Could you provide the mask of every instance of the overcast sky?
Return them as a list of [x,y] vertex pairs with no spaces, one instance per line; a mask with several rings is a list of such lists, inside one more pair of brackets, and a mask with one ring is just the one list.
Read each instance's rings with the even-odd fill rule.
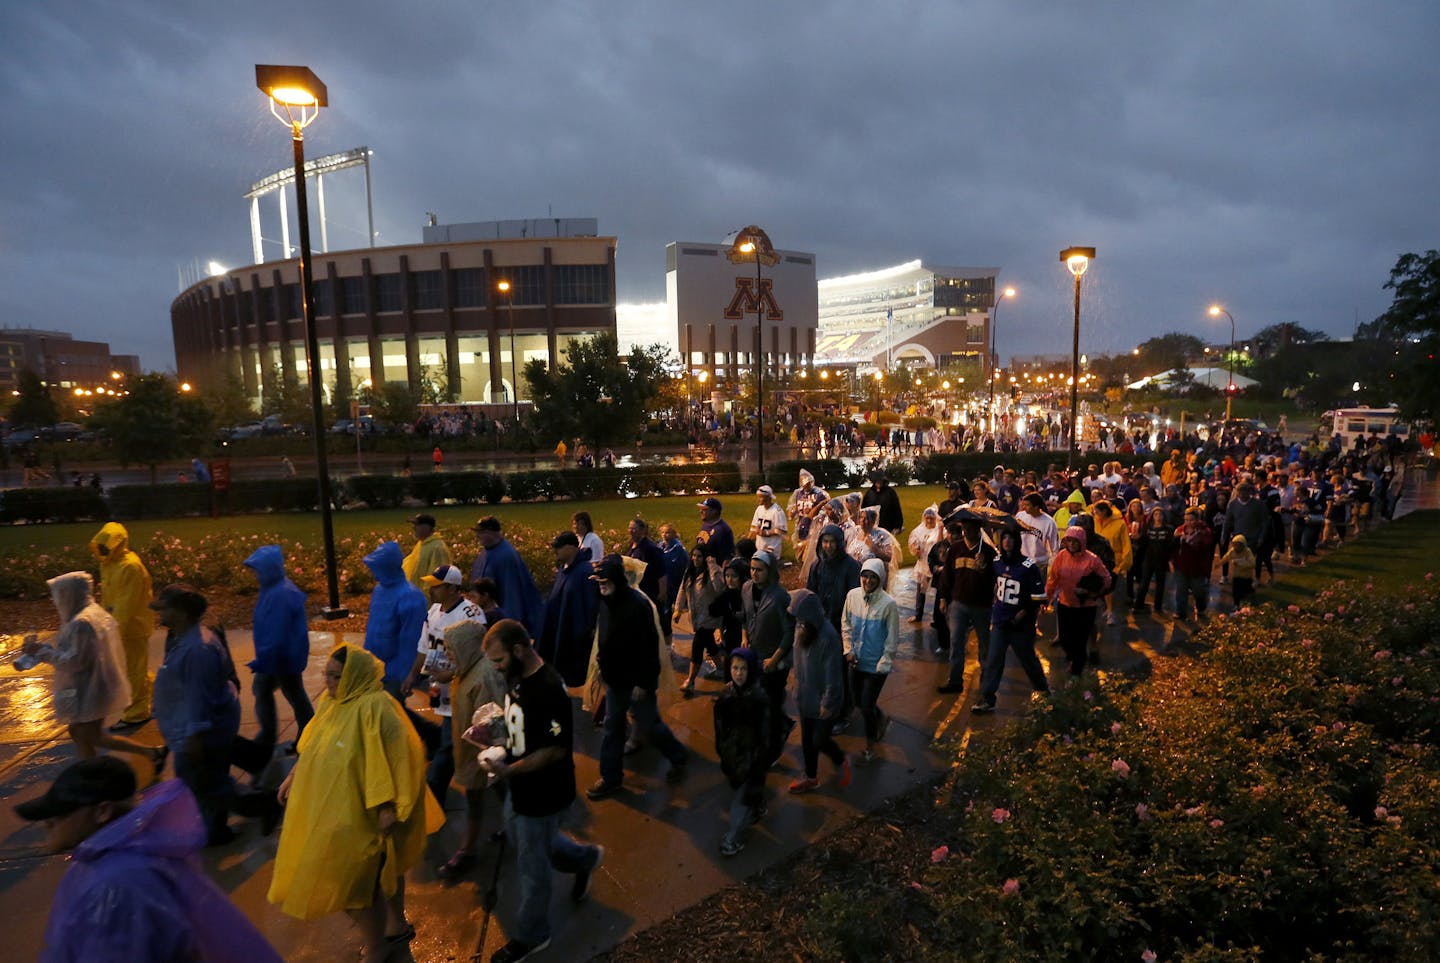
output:
[[[255,62],[308,64],[328,84],[331,106],[306,133],[309,155],[371,146],[379,243],[417,242],[427,210],[450,222],[556,215],[599,217],[601,232],[618,235],[620,301],[662,301],[667,241],[714,241],[752,221],[765,227],[778,247],[816,252],[821,278],[922,258],[941,265],[996,265],[1021,294],[1001,311],[1000,353],[1069,353],[1069,281],[1057,252],[1072,244],[1099,248],[1084,295],[1082,349],[1098,354],[1174,329],[1225,339],[1204,308],[1224,301],[1244,334],[1283,320],[1344,336],[1390,303],[1382,287],[1399,253],[1439,247],[1440,3],[1418,2],[1191,3],[841,2],[449,2],[12,2],[0,8],[0,324],[66,330],[140,355],[147,368],[173,368],[169,313],[181,264],[250,262],[247,186],[290,162],[288,138],[253,85]],[[332,250],[364,245],[363,183],[358,175],[327,178]]]

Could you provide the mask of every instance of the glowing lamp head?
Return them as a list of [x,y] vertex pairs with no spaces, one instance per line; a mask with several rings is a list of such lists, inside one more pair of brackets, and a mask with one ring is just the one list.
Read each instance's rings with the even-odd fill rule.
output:
[[1078,278],[1084,275],[1088,269],[1089,262],[1096,257],[1096,249],[1092,247],[1072,247],[1061,251],[1059,257],[1073,275]]
[[701,371],[698,376],[698,380],[702,385],[708,381],[708,371]]
[[256,65],[256,86],[279,105],[290,107],[328,107],[328,94],[325,84],[306,66]]
[[951,389],[951,384],[949,380],[945,380],[942,384],[942,388],[947,391]]
[[875,381],[878,382],[882,380],[882,374],[880,371],[876,371],[873,376]]
[[1003,290],[1003,297],[1008,298],[1012,298],[1016,296],[1016,289],[1013,287],[1008,287]]
[[1217,305],[1213,305],[1208,308],[1208,313],[1213,317],[1219,317],[1222,312],[1222,308]]
[[751,241],[747,240],[740,244],[738,250],[743,253],[749,254],[754,252],[755,248],[755,244]]
[[192,385],[188,382],[182,382],[179,387],[180,391],[188,393],[192,390]]
[[497,289],[502,293],[508,293],[511,289],[511,283],[507,280],[502,280],[497,283]]

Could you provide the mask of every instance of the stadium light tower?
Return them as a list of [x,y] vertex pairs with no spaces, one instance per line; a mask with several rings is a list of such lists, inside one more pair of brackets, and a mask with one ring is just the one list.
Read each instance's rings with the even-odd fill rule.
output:
[[310,391],[329,605],[322,610],[322,617],[328,620],[348,617],[348,611],[340,606],[337,561],[335,548],[323,409],[320,360],[312,288],[312,256],[310,247],[308,205],[304,172],[304,128],[317,119],[319,109],[328,106],[327,88],[307,66],[256,65],[256,85],[268,96],[271,113],[285,125],[291,127],[300,252],[301,307],[307,347],[307,369]]

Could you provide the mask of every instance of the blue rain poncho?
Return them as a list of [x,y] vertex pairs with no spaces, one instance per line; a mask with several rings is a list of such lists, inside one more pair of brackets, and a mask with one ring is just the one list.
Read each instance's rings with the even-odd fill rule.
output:
[[403,569],[403,554],[398,543],[386,541],[362,559],[378,582],[371,595],[364,647],[384,664],[384,679],[388,682],[400,682],[406,678],[415,660],[418,642],[428,614],[428,603],[424,595],[407,581]]
[[471,568],[469,580],[472,584],[484,576],[494,580],[500,594],[498,601],[505,611],[523,624],[532,638],[538,637],[543,628],[544,604],[532,575],[519,553],[508,540],[502,539],[493,547],[481,550]]
[[193,794],[178,780],[169,780],[142,794],[136,807],[85,839],[74,851],[71,863],[54,896],[40,963],[91,963],[95,961],[203,961],[218,963],[280,963],[281,957],[202,869],[198,856],[208,837]]
[[282,549],[277,545],[266,545],[257,549],[243,564],[255,572],[260,588],[253,616],[253,637],[256,657],[248,664],[252,671],[268,675],[298,675],[304,673],[309,657],[309,641],[305,593],[286,577]]

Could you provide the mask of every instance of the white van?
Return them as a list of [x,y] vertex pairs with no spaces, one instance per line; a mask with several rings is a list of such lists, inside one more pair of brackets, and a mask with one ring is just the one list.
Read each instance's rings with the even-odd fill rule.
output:
[[1373,434],[1383,439],[1392,434],[1404,441],[1409,440],[1410,426],[1401,420],[1397,406],[1390,406],[1385,408],[1354,408],[1338,409],[1322,415],[1322,429],[1327,419],[1331,425],[1329,436],[1339,434],[1342,448],[1347,451],[1352,448],[1357,438],[1368,438]]

